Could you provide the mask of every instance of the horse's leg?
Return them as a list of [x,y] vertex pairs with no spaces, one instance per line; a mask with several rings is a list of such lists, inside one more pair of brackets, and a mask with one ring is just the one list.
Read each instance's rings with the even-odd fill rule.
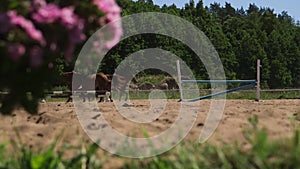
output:
[[82,98],[84,103],[86,100],[86,94],[85,96],[82,92],[81,95]]
[[99,99],[98,103],[99,101],[99,103],[104,101],[104,97],[100,95]]
[[112,102],[113,102],[112,98],[112,94],[110,92],[109,98],[111,103]]
[[125,101],[129,100],[128,99],[128,93],[125,92]]
[[72,101],[71,93],[68,97],[68,100],[65,102],[67,103],[71,101]]

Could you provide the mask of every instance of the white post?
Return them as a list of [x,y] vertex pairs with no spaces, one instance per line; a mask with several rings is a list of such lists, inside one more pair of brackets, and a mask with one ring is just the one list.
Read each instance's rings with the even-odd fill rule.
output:
[[180,100],[178,101],[182,101],[183,100],[182,85],[181,76],[180,63],[178,59],[177,62],[177,67],[178,79],[178,83],[180,95]]
[[256,89],[256,101],[259,101],[260,99],[260,70],[261,64],[260,63],[260,59],[258,59],[257,62],[257,74]]

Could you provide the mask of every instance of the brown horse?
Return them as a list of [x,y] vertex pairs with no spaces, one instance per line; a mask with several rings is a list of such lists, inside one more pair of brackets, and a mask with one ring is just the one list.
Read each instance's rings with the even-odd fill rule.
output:
[[[97,73],[92,75],[93,76],[92,79],[95,79],[95,90],[97,91],[97,95],[105,95],[108,93],[106,92],[111,92],[111,80],[103,73]],[[104,97],[100,97],[99,103],[100,102],[104,99]],[[112,102],[111,96],[112,95],[109,95],[109,98]]]
[[[86,95],[90,99],[90,95],[85,93],[85,92],[90,91],[96,91],[96,96],[101,95],[105,95],[106,93],[111,91],[111,82],[106,75],[102,73],[98,73],[89,75],[82,75],[78,73],[72,72],[65,72],[61,74],[69,90],[72,91],[72,90],[74,86],[74,90],[79,91],[84,100]],[[71,93],[68,98],[67,102],[71,101]],[[103,98],[104,97],[100,97],[100,102]],[[73,78],[76,77],[75,79]]]

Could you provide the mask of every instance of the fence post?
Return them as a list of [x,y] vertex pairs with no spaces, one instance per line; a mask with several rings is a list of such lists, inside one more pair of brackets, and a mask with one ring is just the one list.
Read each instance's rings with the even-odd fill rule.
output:
[[258,59],[257,62],[257,74],[256,89],[256,101],[259,101],[260,99],[260,89],[261,91],[260,86],[260,70],[261,64],[260,63],[260,59]]
[[178,80],[178,84],[180,95],[180,100],[178,101],[182,101],[183,100],[182,85],[181,72],[180,67],[180,63],[178,59],[177,61],[177,70]]

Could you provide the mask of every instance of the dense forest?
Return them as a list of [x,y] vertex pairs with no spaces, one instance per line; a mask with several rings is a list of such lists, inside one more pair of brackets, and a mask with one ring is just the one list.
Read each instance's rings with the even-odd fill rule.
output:
[[[119,0],[118,3],[121,7],[123,16],[141,12],[162,12],[178,16],[189,21],[199,28],[209,38],[219,54],[225,69],[227,79],[255,79],[256,73],[256,60],[261,58],[262,64],[262,88],[300,88],[300,31],[299,22],[295,20],[284,11],[277,15],[274,10],[266,7],[260,8],[251,3],[247,9],[234,9],[229,2],[222,6],[217,3],[212,4],[208,7],[203,6],[203,1],[195,2],[192,0],[181,9],[173,5],[169,6],[165,5],[161,7],[154,4],[152,0],[140,0],[136,1],[126,0]],[[190,67],[199,79],[207,79],[206,71],[201,61],[194,61],[195,55],[187,46],[176,40],[160,35],[144,34],[125,39],[112,49],[104,59],[100,67],[101,71],[112,74],[114,70],[123,59],[134,52],[144,49],[155,47],[170,51],[183,59]],[[148,73],[158,73],[160,72],[150,71]]]

